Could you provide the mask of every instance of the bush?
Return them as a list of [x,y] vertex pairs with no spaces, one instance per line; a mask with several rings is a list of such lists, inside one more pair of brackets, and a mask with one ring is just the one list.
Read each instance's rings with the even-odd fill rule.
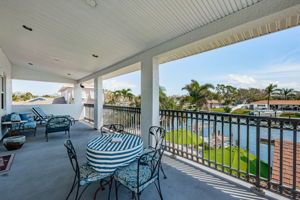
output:
[[231,112],[231,108],[227,106],[225,108],[224,106],[224,110],[226,113],[230,113]]

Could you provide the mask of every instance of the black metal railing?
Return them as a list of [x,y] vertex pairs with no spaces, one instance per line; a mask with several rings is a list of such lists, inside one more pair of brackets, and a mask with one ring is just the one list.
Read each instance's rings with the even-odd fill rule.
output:
[[103,123],[106,124],[111,124],[115,123],[124,125],[125,132],[126,131],[133,134],[140,135],[140,123],[141,117],[140,112],[140,108],[130,107],[116,106],[108,105],[104,105],[103,110],[104,110],[103,119]]
[[[299,134],[300,130],[300,119],[277,118],[257,116],[237,115],[221,113],[169,110],[160,110],[161,126],[167,130],[164,146],[168,152],[207,166],[251,183],[258,188],[265,188],[291,197],[300,198],[300,138]],[[104,105],[104,123],[119,123],[125,126],[127,131],[136,134],[140,134],[140,108],[114,106]]]
[[[118,106],[108,105],[104,105],[103,108],[103,124],[111,124],[115,123],[124,125],[125,132],[126,131],[133,134],[140,135],[140,118],[141,120],[140,112],[140,108],[130,107]],[[93,123],[94,121],[94,104],[84,104],[84,120],[89,121],[87,122]]]
[[94,120],[94,104],[84,104],[84,108],[83,110],[84,116],[84,120],[88,121],[89,122],[93,122]]

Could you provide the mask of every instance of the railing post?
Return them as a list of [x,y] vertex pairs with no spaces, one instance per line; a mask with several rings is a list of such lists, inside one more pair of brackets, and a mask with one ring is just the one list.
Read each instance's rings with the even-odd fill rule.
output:
[[261,120],[259,117],[256,121],[256,180],[255,187],[252,187],[251,190],[252,191],[255,193],[262,195],[264,195],[264,191],[260,188],[260,126]]

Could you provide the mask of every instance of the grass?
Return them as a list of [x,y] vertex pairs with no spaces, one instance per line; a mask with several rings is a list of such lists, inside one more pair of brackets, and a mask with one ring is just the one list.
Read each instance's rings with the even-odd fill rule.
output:
[[[208,159],[208,152],[210,152],[210,159],[211,161],[215,161],[215,151],[217,151],[217,163],[222,163],[222,149],[218,149],[216,150],[209,150],[211,151],[206,150],[204,153],[204,158]],[[248,172],[247,171],[247,151],[241,148],[240,149],[240,171]],[[252,154],[249,154],[249,170],[251,174],[256,174],[256,156]],[[232,168],[238,169],[238,148],[236,147],[232,147],[232,160],[231,158],[232,164]],[[261,170],[260,172],[260,176],[266,178],[268,177],[268,164],[262,161],[260,161]],[[224,149],[224,165],[230,166],[230,147],[228,147]],[[237,175],[237,172],[233,171],[232,170],[232,174]],[[225,168],[224,170],[227,172],[231,171],[230,170]],[[221,167],[217,167],[220,168],[221,170]]]
[[197,141],[197,135],[194,133],[192,131],[181,128],[182,129],[175,130],[172,132],[167,132],[165,137],[166,141],[174,142],[176,144],[180,144],[195,145],[201,145],[202,143],[202,139],[199,135],[198,140],[198,144]]
[[209,110],[212,112],[224,112],[226,111],[222,108],[213,108]]
[[249,115],[249,112],[254,111],[249,109],[245,109],[239,108],[241,109],[237,109],[230,113],[232,114],[245,115]]
[[284,113],[283,113],[279,116],[282,117],[287,117],[296,118],[300,118],[300,112],[299,114],[297,113],[290,113],[286,112]]

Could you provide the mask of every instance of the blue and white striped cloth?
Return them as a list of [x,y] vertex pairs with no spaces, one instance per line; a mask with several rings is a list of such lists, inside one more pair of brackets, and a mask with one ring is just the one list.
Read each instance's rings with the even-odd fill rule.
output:
[[[87,146],[87,159],[89,164],[97,171],[101,173],[110,173],[114,172],[118,168],[127,165],[136,159],[136,157],[140,155],[143,151],[143,140],[139,136],[128,134],[111,134],[100,137],[95,138],[90,141]],[[122,142],[118,143],[112,143],[112,138],[122,138]]]

